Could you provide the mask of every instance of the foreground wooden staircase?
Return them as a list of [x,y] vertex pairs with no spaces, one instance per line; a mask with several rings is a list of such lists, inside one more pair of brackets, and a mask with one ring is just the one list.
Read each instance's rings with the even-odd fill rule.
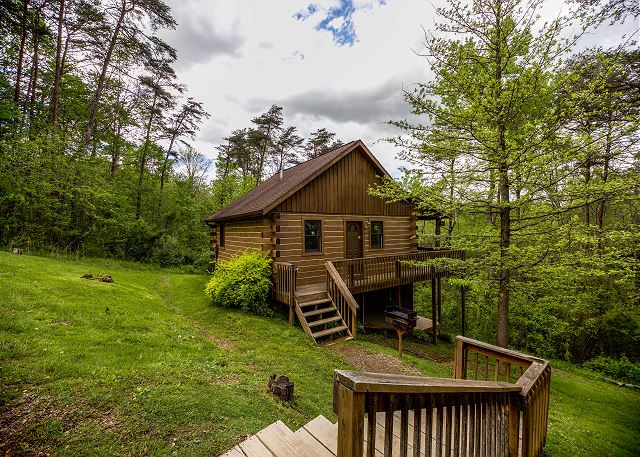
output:
[[457,336],[455,346],[455,379],[408,376],[335,370],[333,408],[338,417],[338,424],[333,424],[321,415],[294,432],[279,420],[232,448],[223,457],[263,456],[268,457],[357,457],[408,456],[467,457],[542,457],[546,440],[549,407],[551,370],[548,361],[464,337]]
[[234,447],[223,456],[225,457],[334,457],[337,452],[337,424],[333,424],[323,416],[319,416],[294,432],[281,421],[277,421]]
[[317,342],[335,342],[350,339],[352,335],[342,316],[339,312],[333,301],[327,293],[324,284],[320,284],[297,290],[295,294],[295,311],[299,321],[306,334],[313,338]]

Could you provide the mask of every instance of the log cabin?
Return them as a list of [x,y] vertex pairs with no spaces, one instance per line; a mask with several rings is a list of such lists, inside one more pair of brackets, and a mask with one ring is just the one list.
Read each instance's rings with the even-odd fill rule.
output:
[[417,214],[413,204],[405,201],[387,202],[370,194],[369,189],[389,174],[362,141],[356,140],[329,151],[325,154],[276,173],[246,194],[207,219],[210,229],[212,248],[212,263],[227,260],[248,250],[264,251],[273,261],[273,299],[289,307],[289,320],[293,325],[296,315],[304,331],[315,340],[354,337],[358,321],[367,327],[386,327],[390,325],[385,319],[385,307],[391,305],[413,310],[413,285],[420,281],[432,281],[432,319],[419,317],[417,323],[419,329],[431,331],[435,343],[441,307],[440,279],[452,273],[425,266],[418,266],[410,262],[440,257],[464,258],[464,252],[448,250],[419,250],[416,233],[418,219],[435,219],[438,234],[441,216],[432,214]]

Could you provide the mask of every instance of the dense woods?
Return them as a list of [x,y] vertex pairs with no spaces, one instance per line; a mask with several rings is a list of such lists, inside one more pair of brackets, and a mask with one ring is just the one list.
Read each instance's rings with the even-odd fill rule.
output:
[[0,244],[35,251],[58,251],[156,262],[165,265],[193,264],[204,271],[209,257],[208,235],[203,219],[255,185],[267,175],[310,156],[321,153],[338,143],[333,133],[321,128],[304,140],[293,126],[285,126],[282,107],[275,106],[252,120],[249,127],[232,132],[220,148],[213,181],[213,162],[193,147],[192,139],[209,115],[201,103],[189,96],[187,88],[179,81],[173,68],[177,52],[157,35],[156,31],[177,26],[167,5],[159,0],[9,0],[0,4]]
[[[468,3],[452,2],[449,7],[438,9],[438,22],[433,35],[428,35],[422,55],[435,75],[434,81],[418,84],[404,94],[419,122],[392,122],[407,134],[389,140],[401,148],[401,156],[410,163],[401,184],[390,181],[375,192],[388,198],[410,198],[424,208],[447,217],[438,243],[469,252],[465,281],[472,294],[471,329],[475,336],[504,346],[511,343],[535,353],[581,361],[602,354],[637,358],[640,339],[638,316],[640,284],[639,258],[640,234],[639,192],[640,53],[634,40],[622,37],[620,44],[611,49],[590,48],[574,54],[569,51],[580,43],[583,32],[626,15],[637,16],[638,11],[619,2],[586,10],[581,3],[568,15],[543,24],[539,18],[543,1],[476,1]],[[452,302],[448,322],[459,322],[458,309]],[[426,234],[424,244],[435,242]]]

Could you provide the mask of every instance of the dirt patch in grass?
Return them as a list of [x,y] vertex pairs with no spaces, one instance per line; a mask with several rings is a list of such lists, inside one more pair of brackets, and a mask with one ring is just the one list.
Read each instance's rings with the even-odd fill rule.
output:
[[50,455],[47,449],[56,444],[56,437],[48,435],[37,429],[45,422],[54,422],[60,424],[65,434],[72,433],[75,427],[81,422],[80,418],[86,416],[104,430],[110,430],[120,427],[120,423],[111,412],[92,409],[91,414],[86,415],[87,410],[86,405],[69,403],[63,406],[56,404],[52,398],[33,392],[23,391],[20,396],[3,406],[3,411],[0,417],[0,455],[5,456],[32,455]]
[[233,345],[228,341],[224,339],[212,334],[201,325],[191,320],[187,320],[191,325],[208,340],[215,344],[217,346],[222,349],[229,350],[233,350]]
[[[427,343],[422,343],[418,341],[413,341],[406,338],[403,343],[404,352],[414,355],[418,357],[440,363],[453,362],[453,358],[436,352],[430,349]],[[397,349],[398,345],[397,339],[389,338],[381,338],[375,343],[388,347]]]
[[343,343],[333,346],[334,350],[348,362],[360,370],[364,371],[390,374],[413,375],[421,375],[420,371],[404,362],[397,357],[381,353],[375,353],[358,344]]

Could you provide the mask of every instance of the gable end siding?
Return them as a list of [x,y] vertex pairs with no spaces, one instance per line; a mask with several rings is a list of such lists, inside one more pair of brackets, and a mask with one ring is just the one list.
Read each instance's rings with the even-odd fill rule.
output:
[[391,203],[385,203],[382,199],[369,195],[368,190],[369,186],[379,181],[379,172],[358,148],[340,160],[334,165],[295,193],[275,208],[274,212],[291,213],[347,214],[397,216],[411,216],[412,208],[409,204],[399,202]]

